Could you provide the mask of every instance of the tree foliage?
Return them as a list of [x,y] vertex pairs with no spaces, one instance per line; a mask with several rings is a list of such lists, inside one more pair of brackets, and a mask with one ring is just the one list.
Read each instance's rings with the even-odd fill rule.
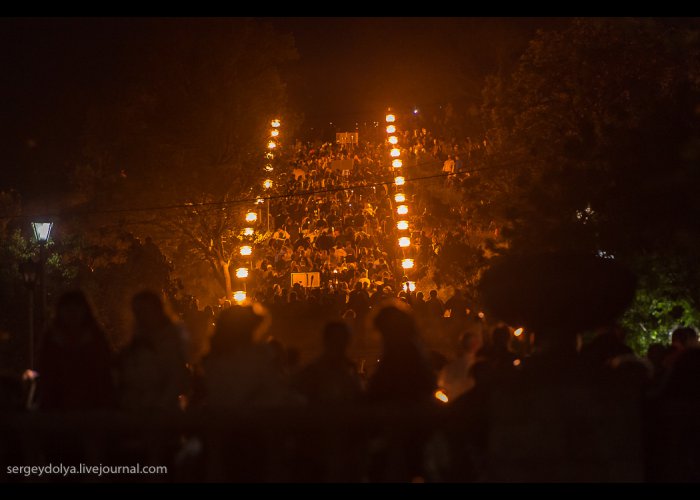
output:
[[[640,277],[640,298],[633,307],[638,325],[655,320],[648,303],[665,302],[669,289],[657,284],[668,279],[666,262],[679,258],[680,267],[690,267],[697,261],[700,237],[696,230],[700,209],[694,201],[700,174],[700,51],[700,26],[693,20],[617,19],[579,19],[566,29],[538,34],[512,73],[491,78],[484,91],[484,112],[494,149],[490,161],[496,168],[488,176],[505,189],[490,192],[493,205],[508,218],[502,230],[510,238],[512,252],[559,249],[604,252],[632,267]],[[697,310],[700,300],[697,273],[687,272],[672,279],[675,288],[684,290],[689,310]]]

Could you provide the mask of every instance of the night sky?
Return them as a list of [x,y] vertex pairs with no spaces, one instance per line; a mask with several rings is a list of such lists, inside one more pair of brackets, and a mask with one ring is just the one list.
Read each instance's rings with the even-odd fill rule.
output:
[[[374,120],[388,105],[423,109],[448,103],[478,103],[484,76],[514,64],[537,29],[560,26],[568,21],[561,19],[456,18],[268,18],[279,31],[294,35],[300,59],[286,73],[291,106],[305,114],[304,130],[320,132],[330,122],[342,129],[353,130],[355,123]],[[30,19],[0,19],[3,111],[0,127],[3,161],[0,177],[0,188],[14,187],[28,196],[47,174],[52,184],[59,185],[80,157],[79,139],[85,122],[86,110],[105,95],[110,95],[132,75],[134,57],[162,34],[159,28],[165,22],[186,23],[205,31],[211,20],[204,18],[162,21],[158,19]]]

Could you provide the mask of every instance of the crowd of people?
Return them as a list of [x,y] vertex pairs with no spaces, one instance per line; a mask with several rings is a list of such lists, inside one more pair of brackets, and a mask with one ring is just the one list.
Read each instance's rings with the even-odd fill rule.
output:
[[[437,357],[427,349],[412,306],[390,297],[372,307],[369,323],[382,339],[377,365],[362,368],[348,354],[355,332],[347,321],[329,321],[322,330],[322,354],[301,366],[292,362],[280,342],[267,336],[270,314],[260,303],[232,306],[219,312],[205,353],[197,363],[188,358],[189,333],[183,323],[168,314],[159,294],[146,291],[132,297],[133,333],[130,343],[118,353],[110,352],[103,331],[82,291],[64,293],[58,302],[55,316],[41,341],[36,390],[11,407],[7,383],[3,383],[5,411],[26,406],[55,416],[62,412],[109,410],[142,417],[214,414],[232,415],[274,410],[276,415],[302,411],[315,423],[311,432],[287,436],[293,441],[261,450],[262,422],[238,431],[221,431],[221,427],[176,429],[166,445],[160,444],[158,458],[176,469],[183,455],[190,458],[179,465],[199,480],[265,480],[270,453],[281,453],[286,480],[404,481],[421,480],[456,481],[586,481],[697,480],[697,432],[693,423],[700,406],[697,382],[700,366],[697,331],[687,327],[674,331],[670,347],[654,347],[647,358],[637,358],[625,344],[621,329],[603,326],[592,341],[581,347],[574,331],[547,332],[526,340],[504,324],[482,334],[472,329],[467,321],[459,323],[462,332],[457,350]],[[105,439],[100,460],[115,459],[126,445]],[[375,411],[373,421],[391,416],[396,425],[365,425],[358,412]],[[9,427],[3,435],[3,458],[15,459]],[[43,456],[60,457],[61,451],[51,448]]]

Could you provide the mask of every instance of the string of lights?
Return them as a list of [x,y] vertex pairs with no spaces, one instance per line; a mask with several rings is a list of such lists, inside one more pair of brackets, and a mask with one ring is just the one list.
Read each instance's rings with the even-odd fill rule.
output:
[[[160,211],[165,210],[190,209],[202,207],[210,207],[217,208],[260,201],[286,199],[316,195],[360,189],[370,189],[395,184],[395,180],[392,181],[381,181],[365,184],[358,184],[309,190],[295,193],[286,193],[225,200],[201,202],[188,202],[175,204],[140,207],[126,207],[122,208],[76,211],[68,211],[48,213],[17,214],[0,217],[2,219],[38,218],[54,218],[111,214]],[[510,162],[471,169],[467,169],[452,173],[439,173],[403,179],[403,185],[407,184],[464,175],[469,175],[486,171],[503,170],[530,163],[528,160],[518,162]],[[416,166],[438,163],[436,159],[425,162],[418,162]]]

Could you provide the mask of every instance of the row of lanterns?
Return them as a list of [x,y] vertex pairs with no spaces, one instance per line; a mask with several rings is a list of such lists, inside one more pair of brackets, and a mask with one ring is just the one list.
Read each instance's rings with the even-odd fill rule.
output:
[[[281,121],[278,119],[273,119],[270,124],[270,136],[267,145],[267,151],[265,155],[266,163],[264,169],[268,174],[275,170],[272,163],[275,157],[275,151],[279,146],[278,138],[280,134]],[[233,299],[239,304],[245,301],[247,297],[245,281],[249,276],[249,267],[240,267],[236,269],[235,277],[243,281],[244,289],[233,292]],[[255,229],[253,226],[258,220],[258,213],[255,209],[251,209],[245,215],[246,226],[243,230],[243,236],[247,237],[251,239],[255,236]],[[252,264],[253,248],[251,244],[246,243],[240,246],[239,251],[240,255]],[[272,179],[267,178],[263,181],[262,186],[265,191],[269,191],[273,185]],[[267,214],[267,229],[269,232],[269,199],[268,197]],[[258,197],[257,204],[261,203],[265,200]]]
[[[406,256],[407,249],[411,247],[410,230],[410,225],[408,220],[409,208],[406,195],[403,191],[403,187],[406,181],[405,177],[400,173],[403,166],[397,133],[396,118],[394,114],[390,113],[386,115],[386,122],[387,142],[391,147],[390,151],[391,163],[392,168],[395,173],[394,181],[395,189],[394,200],[396,204],[396,213],[399,219],[396,224],[397,229],[399,232],[398,244],[401,249],[402,253],[401,265],[405,274],[414,267],[414,259],[410,258]],[[404,291],[415,291],[415,282],[409,281],[404,282]]]

